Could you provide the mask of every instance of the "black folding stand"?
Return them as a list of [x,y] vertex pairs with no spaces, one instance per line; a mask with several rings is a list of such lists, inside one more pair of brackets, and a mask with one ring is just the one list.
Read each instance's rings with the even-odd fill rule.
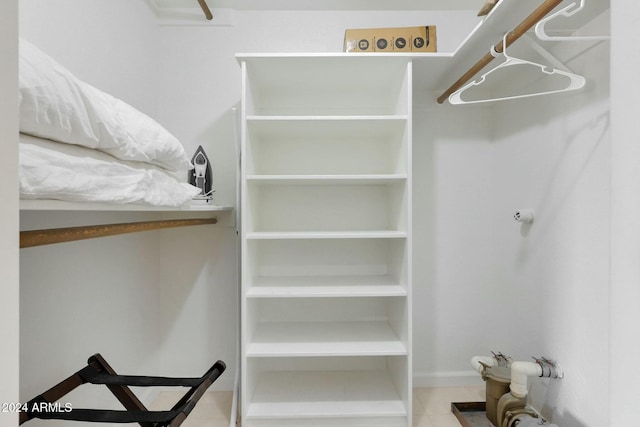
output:
[[[144,427],[179,427],[190,413],[209,386],[225,371],[226,365],[219,359],[201,378],[176,378],[141,376],[118,375],[99,353],[89,357],[87,366],[28,402],[20,414],[20,424],[34,418],[110,423],[137,423]],[[106,385],[127,410],[75,409],[53,404],[58,400],[79,386],[86,383]],[[176,404],[169,411],[149,411],[128,386],[164,386],[168,387],[177,386],[190,388]]]

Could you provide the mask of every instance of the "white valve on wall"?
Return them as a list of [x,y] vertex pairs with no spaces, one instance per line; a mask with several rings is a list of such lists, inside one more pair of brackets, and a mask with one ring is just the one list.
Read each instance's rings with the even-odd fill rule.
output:
[[532,223],[534,219],[534,211],[530,209],[519,209],[521,210],[517,210],[514,214],[514,218],[517,222],[526,223]]

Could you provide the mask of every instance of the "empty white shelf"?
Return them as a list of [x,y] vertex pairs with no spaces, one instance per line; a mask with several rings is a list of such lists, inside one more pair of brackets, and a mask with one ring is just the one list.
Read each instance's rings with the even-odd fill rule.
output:
[[338,122],[342,121],[347,122],[360,122],[364,121],[368,122],[375,121],[398,121],[402,122],[407,120],[407,115],[403,114],[375,114],[371,115],[288,115],[253,115],[247,116],[247,121],[251,122],[260,121],[265,121],[284,122],[288,121],[295,122],[308,122],[315,121],[320,123],[320,124],[328,122]]
[[364,297],[407,296],[407,287],[398,284],[396,280],[388,276],[275,276],[270,277],[259,277],[254,280],[254,285],[247,290],[247,298],[286,298],[319,297]]
[[251,175],[247,176],[247,181],[259,184],[290,185],[370,185],[390,184],[407,181],[407,174],[373,174],[351,175],[302,175],[298,174],[286,175],[266,175]]
[[387,322],[383,321],[322,322],[301,322],[267,322],[259,324],[255,333],[248,344],[246,353],[247,357],[320,356],[407,355],[407,349]]
[[260,376],[247,413],[247,418],[325,418],[379,416],[402,417],[407,416],[407,410],[388,374],[383,371],[341,371],[337,372],[309,371],[300,372],[264,372]]
[[296,232],[257,232],[247,233],[246,238],[250,240],[263,239],[390,239],[407,238],[407,233],[403,231],[392,231],[380,230],[378,231],[320,231],[316,232],[312,231]]

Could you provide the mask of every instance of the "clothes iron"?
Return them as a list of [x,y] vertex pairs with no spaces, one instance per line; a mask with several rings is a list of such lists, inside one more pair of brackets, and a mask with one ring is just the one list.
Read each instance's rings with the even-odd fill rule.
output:
[[204,200],[208,202],[212,201],[212,193],[215,192],[213,174],[211,164],[202,146],[199,145],[191,161],[195,168],[189,171],[189,183],[201,189],[201,193],[194,197],[194,200]]

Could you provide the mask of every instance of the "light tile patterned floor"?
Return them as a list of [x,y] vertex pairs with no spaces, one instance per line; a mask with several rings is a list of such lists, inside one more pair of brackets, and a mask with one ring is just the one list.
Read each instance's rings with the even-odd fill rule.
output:
[[414,389],[413,407],[413,427],[461,427],[456,418],[451,412],[451,402],[479,402],[485,400],[485,389],[483,384],[476,386],[454,387],[424,388],[418,388]]
[[[233,395],[232,391],[207,391],[201,398],[198,403],[182,425],[184,427],[229,427],[231,410]],[[160,394],[149,407],[150,410],[165,410],[172,407],[184,394],[184,392],[179,392],[167,391]]]
[[[485,396],[484,385],[476,386],[427,388],[414,388],[413,409],[413,427],[461,427],[451,412],[451,402],[475,402],[484,401]],[[232,392],[226,392],[214,391],[205,393],[198,404],[182,426],[187,427],[229,427],[229,423],[232,400]],[[183,393],[177,392],[164,392],[150,405],[150,409],[165,409],[171,407]]]

